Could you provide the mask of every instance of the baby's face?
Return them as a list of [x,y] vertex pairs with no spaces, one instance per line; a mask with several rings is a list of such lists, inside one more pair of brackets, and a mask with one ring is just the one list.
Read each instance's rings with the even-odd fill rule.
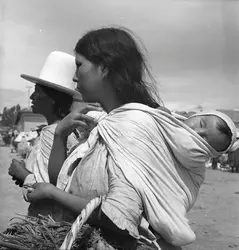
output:
[[225,150],[225,149],[228,145],[230,143],[228,138],[217,129],[217,123],[221,121],[222,121],[222,119],[214,115],[200,115],[202,116],[197,116],[189,118],[183,122],[188,125],[188,126],[194,130],[210,145],[216,150],[219,152]]

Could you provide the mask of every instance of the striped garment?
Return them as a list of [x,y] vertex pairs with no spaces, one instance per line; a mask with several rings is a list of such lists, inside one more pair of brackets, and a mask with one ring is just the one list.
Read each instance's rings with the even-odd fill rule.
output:
[[[53,124],[51,125],[46,126],[42,129],[41,133],[32,149],[30,154],[26,161],[25,160],[25,165],[28,170],[33,173],[34,177],[29,175],[26,179],[24,183],[28,183],[29,185],[29,180],[33,178],[35,179],[34,183],[37,182],[49,182],[48,168],[48,164],[52,146],[53,145],[54,135],[57,124]],[[69,152],[72,147],[77,144],[78,144],[78,140],[73,132],[68,138],[67,143],[67,152]]]

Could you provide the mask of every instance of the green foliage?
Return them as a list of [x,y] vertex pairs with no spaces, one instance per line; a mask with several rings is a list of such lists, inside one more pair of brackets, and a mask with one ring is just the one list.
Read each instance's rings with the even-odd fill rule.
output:
[[9,127],[13,126],[16,120],[18,114],[21,110],[21,108],[19,104],[17,104],[17,105],[10,108],[4,107],[3,111],[1,115],[2,117],[1,126],[9,126]]

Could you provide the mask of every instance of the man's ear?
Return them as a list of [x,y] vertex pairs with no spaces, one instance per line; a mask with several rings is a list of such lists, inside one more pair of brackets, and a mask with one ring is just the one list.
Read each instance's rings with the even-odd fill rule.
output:
[[56,102],[52,97],[51,100],[52,105],[55,105]]

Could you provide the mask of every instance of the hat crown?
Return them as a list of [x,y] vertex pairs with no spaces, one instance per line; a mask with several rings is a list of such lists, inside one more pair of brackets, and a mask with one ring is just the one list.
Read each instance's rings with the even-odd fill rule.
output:
[[75,60],[74,56],[68,54],[63,52],[58,51],[54,51],[49,54],[49,55],[46,60],[40,73],[40,77],[39,78],[46,81],[51,82],[62,87],[69,88],[67,89],[75,90],[76,86],[76,82],[73,82],[73,77],[75,73]]

